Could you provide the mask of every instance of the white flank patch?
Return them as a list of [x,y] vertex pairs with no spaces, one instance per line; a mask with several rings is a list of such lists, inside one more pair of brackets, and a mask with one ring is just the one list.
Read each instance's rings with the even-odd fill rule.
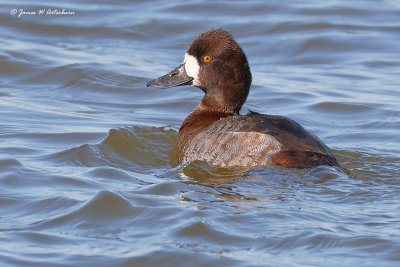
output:
[[200,67],[196,58],[193,56],[186,53],[185,54],[184,60],[183,62],[185,65],[185,70],[188,76],[193,78],[194,79],[192,84],[193,86],[200,85],[199,78],[198,78]]

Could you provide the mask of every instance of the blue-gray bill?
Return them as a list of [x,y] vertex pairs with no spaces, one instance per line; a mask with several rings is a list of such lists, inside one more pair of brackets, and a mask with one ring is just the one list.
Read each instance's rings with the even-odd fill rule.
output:
[[174,87],[172,86],[190,85],[193,79],[192,77],[188,76],[185,70],[184,63],[182,63],[182,64],[167,74],[158,78],[152,80],[147,83],[147,87],[165,88]]

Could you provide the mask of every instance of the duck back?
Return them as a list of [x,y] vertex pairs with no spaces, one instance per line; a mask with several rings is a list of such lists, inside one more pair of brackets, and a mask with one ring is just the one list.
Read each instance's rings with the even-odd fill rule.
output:
[[178,158],[179,162],[199,160],[205,161],[210,164],[224,167],[239,166],[251,167],[276,165],[286,167],[309,167],[321,165],[338,166],[337,161],[329,149],[315,136],[293,120],[280,116],[265,115],[252,112],[246,115],[230,115],[223,117],[219,114],[191,114],[181,127],[178,139]]

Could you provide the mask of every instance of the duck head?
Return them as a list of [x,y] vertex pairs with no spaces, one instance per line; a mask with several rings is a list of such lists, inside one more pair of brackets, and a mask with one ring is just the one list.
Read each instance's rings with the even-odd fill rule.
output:
[[238,113],[246,100],[248,95],[251,82],[251,74],[249,65],[246,57],[242,49],[233,38],[229,31],[222,29],[211,29],[205,31],[196,37],[192,42],[186,52],[182,63],[176,68],[169,73],[156,79],[152,80],[147,83],[147,87],[167,88],[175,86],[188,85],[194,86],[203,90],[205,94],[203,99],[197,108],[202,109],[214,110],[219,112]]

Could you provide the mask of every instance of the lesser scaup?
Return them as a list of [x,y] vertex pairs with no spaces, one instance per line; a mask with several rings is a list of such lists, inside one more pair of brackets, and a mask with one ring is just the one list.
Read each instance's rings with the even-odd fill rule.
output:
[[148,82],[147,86],[162,88],[183,85],[189,85],[197,87],[203,90],[205,94],[201,101],[183,122],[180,128],[177,143],[177,155],[179,163],[197,160],[201,160],[213,165],[225,167],[236,166],[253,167],[275,165],[286,167],[310,167],[322,165],[338,166],[338,162],[327,146],[314,135],[292,120],[281,116],[265,115],[254,112],[244,115],[238,114],[248,95],[252,79],[248,61],[243,51],[227,30],[221,29],[211,29],[203,32],[194,39],[186,52],[183,62],[175,69],[163,76]]

